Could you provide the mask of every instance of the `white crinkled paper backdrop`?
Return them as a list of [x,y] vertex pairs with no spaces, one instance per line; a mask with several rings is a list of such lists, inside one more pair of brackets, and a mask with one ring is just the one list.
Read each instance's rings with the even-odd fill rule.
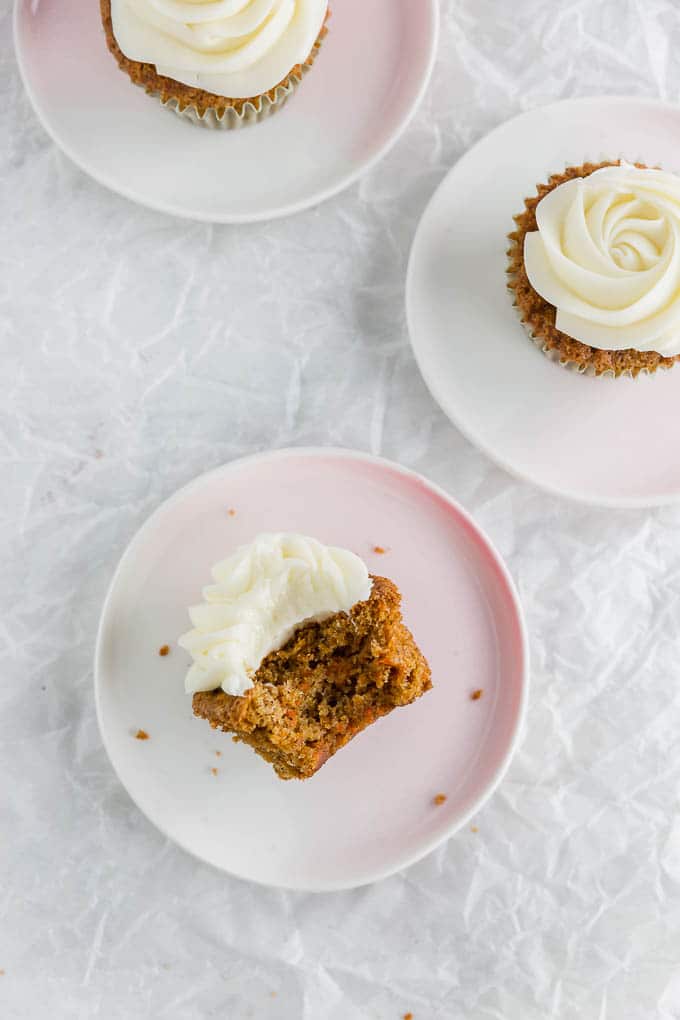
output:
[[[680,1017],[680,507],[648,512],[603,511],[572,506],[511,479],[470,446],[438,411],[418,375],[406,334],[403,299],[406,259],[417,222],[436,185],[460,153],[487,131],[524,108],[564,97],[612,92],[677,99],[680,94],[680,6],[670,0],[444,0],[441,50],[432,87],[415,122],[385,162],[345,195],[291,220],[240,228],[197,226],[137,208],[86,178],[49,142],[30,110],[12,57],[10,0],[0,0],[0,310],[1,606],[0,627],[0,1015],[3,1020],[185,1018],[290,1020],[457,1020],[669,1020]],[[395,458],[445,486],[487,528],[518,581],[531,632],[533,681],[526,739],[500,790],[469,829],[408,872],[361,891],[305,896],[263,889],[225,877],[169,844],[134,807],[110,768],[96,728],[92,684],[93,645],[101,602],[117,559],[135,530],[160,501],[194,476],[241,454],[291,444],[340,444]]]

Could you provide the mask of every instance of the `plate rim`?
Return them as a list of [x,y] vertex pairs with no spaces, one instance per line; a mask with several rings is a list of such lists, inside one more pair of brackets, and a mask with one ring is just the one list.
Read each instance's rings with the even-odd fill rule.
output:
[[434,369],[428,367],[415,337],[417,333],[414,323],[414,285],[415,268],[431,209],[461,164],[474,157],[479,146],[508,125],[540,111],[548,113],[554,109],[577,105],[588,106],[607,103],[624,106],[631,103],[666,111],[680,117],[680,106],[658,98],[646,96],[597,94],[593,96],[573,97],[546,104],[537,104],[503,121],[484,134],[453,163],[431,196],[419,220],[412,242],[407,265],[405,289],[406,320],[411,349],[422,377],[432,397],[446,417],[471,445],[481,452],[493,463],[515,478],[555,497],[565,499],[574,504],[603,509],[641,510],[673,505],[680,503],[680,487],[677,493],[646,496],[616,496],[599,495],[571,488],[564,488],[540,480],[509,462],[459,417],[447,397]]
[[192,222],[233,225],[274,221],[318,206],[346,190],[384,159],[402,136],[412,121],[422,102],[432,79],[439,47],[441,19],[438,0],[425,0],[429,17],[430,44],[427,60],[420,83],[396,128],[379,149],[352,171],[344,175],[334,184],[315,192],[310,196],[266,211],[223,215],[190,212],[163,202],[145,200],[125,187],[108,179],[105,173],[94,171],[66,144],[57,136],[38,102],[30,81],[20,40],[19,21],[20,6],[27,0],[14,0],[12,19],[13,47],[21,81],[33,111],[43,129],[54,144],[81,171],[101,186],[135,204],[169,216]]
[[[420,473],[387,458],[344,447],[294,446],[265,450],[233,459],[197,476],[161,502],[135,531],[119,558],[106,591],[100,613],[95,644],[93,681],[97,722],[102,743],[116,778],[141,814],[166,838],[196,859],[223,874],[264,887],[319,893],[361,888],[401,872],[420,861],[446,842],[469,822],[491,798],[503,780],[523,738],[528,707],[530,680],[530,657],[529,636],[524,612],[516,585],[504,560],[487,534],[458,501],[437,484]],[[166,831],[165,827],[142,806],[119,774],[106,735],[101,701],[103,648],[106,626],[120,576],[137,547],[152,530],[166,510],[211,478],[226,472],[259,462],[300,456],[349,459],[395,471],[408,480],[417,481],[447,503],[469,528],[496,566],[505,585],[519,633],[520,660],[518,708],[511,735],[500,762],[486,787],[464,812],[441,833],[422,844],[415,853],[408,853],[386,867],[375,868],[360,877],[311,884],[295,882],[274,885],[264,880],[223,867],[201,856],[197,851]]]

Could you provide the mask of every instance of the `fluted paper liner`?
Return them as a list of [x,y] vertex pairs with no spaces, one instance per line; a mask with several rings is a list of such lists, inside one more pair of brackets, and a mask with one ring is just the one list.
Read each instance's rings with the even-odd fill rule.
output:
[[273,97],[268,93],[247,102],[238,110],[230,105],[219,110],[213,107],[208,107],[201,113],[195,105],[182,106],[178,100],[172,97],[164,101],[157,92],[148,94],[158,98],[164,108],[194,123],[210,129],[231,130],[254,124],[266,119],[282,108],[300,85],[304,76],[311,68],[312,64],[304,64],[299,74],[289,76],[287,80],[273,90]]

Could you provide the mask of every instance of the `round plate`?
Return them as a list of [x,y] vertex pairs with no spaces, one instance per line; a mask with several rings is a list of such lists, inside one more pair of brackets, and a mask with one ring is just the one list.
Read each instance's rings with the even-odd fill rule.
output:
[[553,493],[595,505],[640,507],[680,500],[680,366],[640,378],[587,377],[550,360],[528,339],[506,289],[507,235],[514,227],[512,216],[522,211],[524,197],[534,195],[536,185],[567,166],[621,156],[680,172],[677,139],[680,135],[680,108],[654,101],[620,98],[576,99],[536,109],[509,121],[484,138],[459,161],[436,192],[420,224],[412,250],[407,281],[407,312],[414,353],[429,389],[444,411],[467,437],[506,470]]
[[[328,890],[361,885],[388,875],[420,859],[468,820],[501,780],[515,747],[527,695],[527,641],[519,604],[510,576],[487,539],[454,500],[423,478],[386,461],[347,451],[292,449],[238,460],[196,480],[165,503],[146,523],[123,556],[105,602],[98,637],[95,678],[98,717],[103,740],[115,770],[136,804],[163,833],[203,860],[240,877],[271,885],[310,890]],[[198,601],[212,565],[235,548],[265,530],[299,531],[356,551],[373,571],[392,577],[402,590],[404,616],[432,668],[434,688],[413,705],[394,711],[352,740],[309,781],[282,781],[253,751],[194,717],[183,684],[189,658],[174,643],[188,625],[187,606]],[[439,792],[448,796],[443,806],[432,803]],[[139,728],[150,734],[145,742],[134,738]],[[161,658],[157,650],[167,643],[172,653]],[[478,701],[469,697],[476,688],[485,692]]]
[[347,187],[385,154],[407,125],[425,91],[434,62],[439,21],[437,0],[341,0],[333,5],[330,30],[318,58],[296,95],[272,119],[239,131],[212,131],[192,124],[167,111],[130,82],[107,50],[97,1],[86,0],[15,0],[15,37],[18,62],[28,94],[44,127],[72,160],[101,183],[127,197],[161,211],[208,222],[249,222],[290,214],[319,202]]

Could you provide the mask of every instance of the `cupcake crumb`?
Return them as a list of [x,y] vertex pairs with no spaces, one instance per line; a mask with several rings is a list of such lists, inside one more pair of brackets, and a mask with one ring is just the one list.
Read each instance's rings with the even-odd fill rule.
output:
[[0,976],[4,976],[5,975],[5,971],[4,969],[0,969]]
[[162,657],[168,656],[170,652],[170,648],[167,644],[162,646],[159,650],[158,654]]
[[222,752],[218,750],[217,750],[214,752],[217,757],[221,757],[222,756]]
[[470,700],[475,701],[480,700],[483,695],[483,689],[477,689],[472,692],[470,696]]
[[138,729],[135,735],[136,740],[144,741],[150,739],[149,735],[146,731],[142,729]]
[[470,831],[473,833],[478,833],[479,831],[478,827],[473,825]]
[[210,769],[213,776],[217,776],[218,774],[218,769],[214,767]]
[[388,549],[379,545],[374,545],[373,550],[374,554],[383,555],[387,553]]
[[403,1020],[413,1020],[413,1014],[412,1012],[408,1012],[403,1015]]
[[439,793],[433,798],[433,802],[436,806],[440,806],[444,804],[447,800],[447,796],[443,793]]
[[234,508],[229,508],[227,511],[227,515],[230,517],[235,517],[237,512]]

